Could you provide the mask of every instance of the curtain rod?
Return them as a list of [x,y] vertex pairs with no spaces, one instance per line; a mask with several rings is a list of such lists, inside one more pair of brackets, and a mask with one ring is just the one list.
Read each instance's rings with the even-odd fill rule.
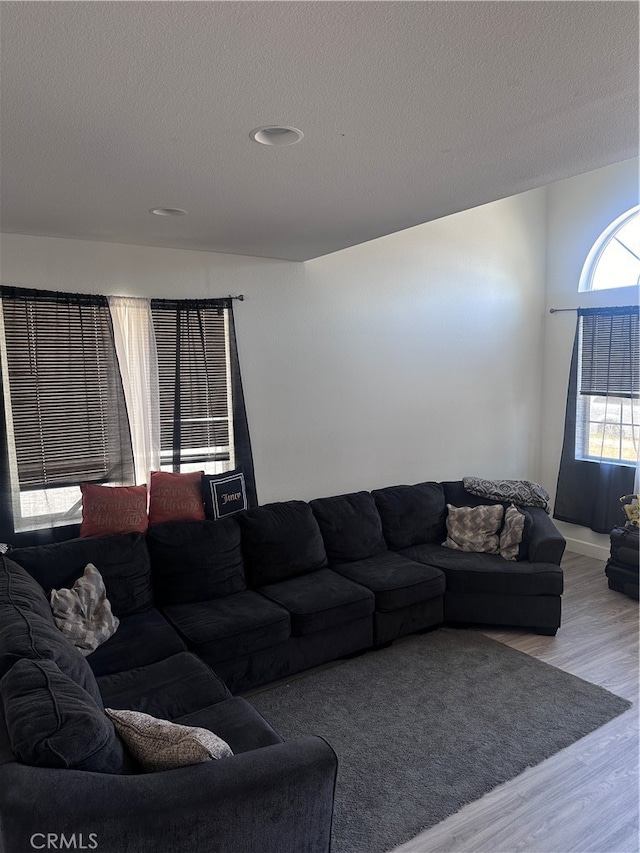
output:
[[229,294],[228,298],[233,300],[244,301],[244,297],[245,298],[243,294],[240,294],[235,296]]
[[581,305],[576,308],[563,308],[559,309],[553,308],[549,308],[549,313],[554,314],[552,313],[566,312],[579,311],[583,310],[590,313],[605,312],[609,311],[614,312],[619,311],[623,312],[629,310],[637,311],[639,306],[635,305],[631,305],[629,306],[604,306],[582,309]]

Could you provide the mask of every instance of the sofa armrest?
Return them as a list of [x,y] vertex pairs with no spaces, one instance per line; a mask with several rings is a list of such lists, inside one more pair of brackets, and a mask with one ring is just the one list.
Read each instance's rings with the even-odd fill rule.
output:
[[526,507],[527,512],[531,515],[533,523],[529,536],[529,562],[553,563],[559,566],[565,549],[566,541],[544,509],[536,507]]
[[74,847],[108,853],[232,853],[328,853],[330,843],[337,759],[333,750],[321,737],[307,737],[243,753],[229,758],[164,772],[135,775],[112,775],[66,770],[42,769],[13,762],[0,766],[0,851],[8,853],[31,853],[42,843],[47,850],[47,836],[64,834],[67,841],[75,834]]

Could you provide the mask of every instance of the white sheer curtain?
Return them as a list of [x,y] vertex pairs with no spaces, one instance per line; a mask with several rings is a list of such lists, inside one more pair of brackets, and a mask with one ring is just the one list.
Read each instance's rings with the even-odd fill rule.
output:
[[122,378],[131,432],[136,484],[148,483],[149,471],[160,469],[160,421],[158,364],[156,346],[149,300],[141,298],[110,296],[108,300],[113,326],[116,350]]

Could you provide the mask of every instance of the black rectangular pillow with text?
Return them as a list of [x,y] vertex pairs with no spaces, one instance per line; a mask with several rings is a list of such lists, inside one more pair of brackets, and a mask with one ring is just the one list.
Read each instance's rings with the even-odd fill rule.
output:
[[215,520],[231,515],[246,509],[248,505],[247,500],[244,475],[241,471],[235,470],[218,475],[203,475],[202,482],[203,496],[206,517],[210,519]]

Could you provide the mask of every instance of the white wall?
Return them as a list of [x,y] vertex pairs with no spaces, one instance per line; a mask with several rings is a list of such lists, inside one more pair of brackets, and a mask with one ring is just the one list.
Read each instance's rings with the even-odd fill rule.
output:
[[[578,293],[580,273],[591,247],[605,228],[622,213],[638,203],[638,160],[634,159],[547,186],[547,285],[545,319],[545,354],[543,380],[541,448],[541,478],[554,496],[562,445],[569,370],[577,317],[574,311],[550,314],[548,309],[634,304],[638,303],[638,291],[626,288],[590,293]],[[609,539],[586,528],[556,521],[566,538],[571,550],[605,559],[609,553]]]
[[247,285],[277,291],[282,281],[299,279],[303,271],[298,263],[233,255],[103,242],[8,234],[0,234],[0,277],[3,285],[75,292],[166,298],[212,298],[240,294]]
[[[492,477],[532,477],[537,474],[543,295],[544,191],[536,191],[471,210],[309,262],[306,278],[327,316],[323,326],[334,331],[325,341],[323,358],[328,368],[310,394],[330,469],[323,474],[323,491],[330,491],[331,458],[338,463],[340,488],[458,478],[468,474]],[[348,470],[355,460],[354,477]]]
[[221,296],[243,292],[247,298],[235,308],[239,348],[260,500],[303,499],[396,483],[473,476],[538,477],[544,285],[545,193],[537,190],[433,222],[303,264],[209,253],[19,235],[3,235],[0,271],[3,284],[82,292],[159,296]]

